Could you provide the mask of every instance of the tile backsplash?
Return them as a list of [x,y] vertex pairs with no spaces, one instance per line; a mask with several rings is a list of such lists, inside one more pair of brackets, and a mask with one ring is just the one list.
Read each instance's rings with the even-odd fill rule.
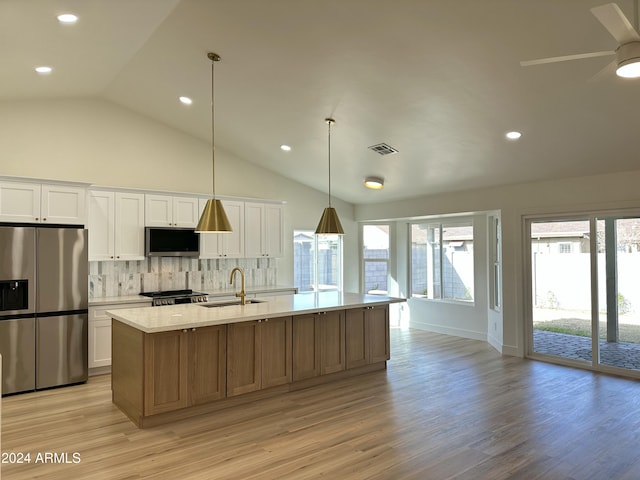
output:
[[[265,286],[275,286],[277,282],[277,258],[243,259],[194,259],[186,257],[151,257],[138,261],[89,261],[89,298],[135,295],[144,292],[163,290],[191,289],[195,291],[213,292],[233,288],[228,284],[231,271],[236,265],[244,269],[247,288]],[[237,282],[239,287],[239,276]]]

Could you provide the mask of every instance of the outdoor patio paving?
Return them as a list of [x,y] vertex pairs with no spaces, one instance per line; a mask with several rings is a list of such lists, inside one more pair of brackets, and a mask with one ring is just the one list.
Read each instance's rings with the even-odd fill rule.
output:
[[[587,337],[552,332],[534,329],[534,352],[591,362],[592,358],[591,338]],[[630,369],[640,370],[640,344],[632,343],[599,341],[600,364]]]

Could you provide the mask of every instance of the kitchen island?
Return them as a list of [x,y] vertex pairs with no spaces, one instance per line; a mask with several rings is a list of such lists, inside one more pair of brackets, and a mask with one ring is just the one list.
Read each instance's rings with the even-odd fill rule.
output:
[[147,427],[226,408],[293,390],[385,368],[389,357],[389,304],[406,301],[402,298],[337,292],[322,292],[260,298],[244,305],[219,303],[193,304],[115,310],[107,312],[112,318],[112,401],[139,427]]

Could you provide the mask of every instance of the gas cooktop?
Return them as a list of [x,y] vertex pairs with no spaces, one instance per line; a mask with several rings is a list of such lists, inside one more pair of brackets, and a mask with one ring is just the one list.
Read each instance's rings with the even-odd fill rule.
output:
[[152,298],[152,306],[159,306],[179,304],[190,303],[197,303],[208,302],[208,297],[206,293],[195,292],[190,289],[185,289],[183,290],[155,291],[153,292],[141,292],[140,295],[146,296]]

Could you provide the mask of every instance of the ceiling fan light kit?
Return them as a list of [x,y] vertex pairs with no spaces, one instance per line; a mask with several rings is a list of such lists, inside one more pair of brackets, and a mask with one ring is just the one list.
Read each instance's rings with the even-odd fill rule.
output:
[[636,78],[640,77],[640,42],[636,41],[637,42],[632,42],[622,45],[617,49],[616,54],[617,65],[616,74],[621,77],[626,78]]

